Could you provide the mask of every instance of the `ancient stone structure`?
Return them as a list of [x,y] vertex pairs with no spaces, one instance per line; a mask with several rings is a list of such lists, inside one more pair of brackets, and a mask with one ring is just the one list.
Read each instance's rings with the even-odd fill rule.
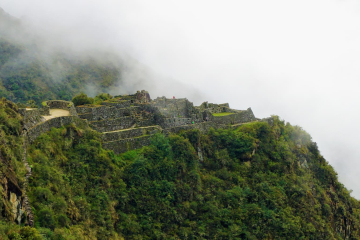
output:
[[207,132],[211,127],[216,128],[222,127],[226,128],[232,125],[236,125],[247,122],[255,121],[256,119],[251,109],[243,110],[239,110],[231,109],[227,103],[223,104],[214,104],[206,102],[197,107],[185,98],[175,99],[169,99],[161,97],[151,100],[148,92],[143,90],[131,95],[127,95],[117,96],[113,99],[104,102],[99,105],[91,105],[77,106],[76,109],[79,118],[87,120],[91,128],[103,134],[103,147],[112,150],[116,153],[119,153],[138,148],[149,144],[151,135],[157,132],[174,133],[184,130],[193,129],[198,129],[203,132]]
[[[56,100],[44,102],[42,109],[20,110],[24,116],[25,127],[28,131],[27,138],[30,143],[43,133],[50,130],[53,127],[60,127],[70,124],[74,124],[80,127],[85,128],[91,127],[92,129],[102,133],[103,147],[112,150],[116,153],[120,153],[150,144],[150,136],[157,132],[163,132],[168,134],[190,129],[198,129],[203,132],[207,132],[211,127],[216,128],[226,128],[239,126],[240,124],[257,120],[249,107],[247,110],[239,110],[231,109],[228,103],[222,104],[216,104],[205,102],[199,106],[195,106],[187,98],[171,99],[161,97],[151,100],[150,95],[147,91],[141,90],[134,94],[116,96],[112,99],[102,102],[101,105],[86,105],[74,107],[71,102]],[[62,116],[49,119],[44,121],[43,116],[50,114],[51,109],[63,109],[70,112],[70,116]]]
[[[26,136],[26,140],[31,143],[38,137],[43,133],[50,131],[52,127],[58,128],[65,125],[73,124],[82,128],[88,128],[88,124],[87,121],[79,118],[76,110],[72,102],[59,100],[53,100],[44,102],[41,109],[19,109],[19,112],[23,115],[24,119],[24,128],[27,132]],[[51,109],[62,109],[68,111],[70,115],[68,116],[62,116],[50,118],[46,120],[44,117],[51,115]]]

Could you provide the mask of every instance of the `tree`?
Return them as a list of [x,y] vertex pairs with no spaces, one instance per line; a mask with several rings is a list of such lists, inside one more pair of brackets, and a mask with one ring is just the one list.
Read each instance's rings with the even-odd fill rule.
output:
[[72,101],[74,104],[76,106],[88,104],[92,104],[94,102],[93,98],[89,97],[84,93],[81,93],[77,95],[72,99]]

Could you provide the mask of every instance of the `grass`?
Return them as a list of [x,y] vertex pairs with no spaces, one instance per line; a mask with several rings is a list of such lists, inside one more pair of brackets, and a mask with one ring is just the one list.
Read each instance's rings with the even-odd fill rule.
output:
[[212,115],[216,117],[219,116],[225,116],[230,115],[235,113],[227,112],[223,112],[221,113],[213,113]]

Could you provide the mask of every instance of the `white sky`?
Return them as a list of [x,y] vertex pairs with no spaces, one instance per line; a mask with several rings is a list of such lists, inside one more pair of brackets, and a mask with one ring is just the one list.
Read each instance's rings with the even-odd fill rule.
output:
[[251,107],[257,117],[263,118],[275,114],[294,125],[299,125],[312,135],[313,139],[317,142],[321,152],[339,174],[340,181],[349,189],[354,190],[353,195],[360,200],[360,148],[359,144],[360,128],[360,93],[360,3],[356,1],[338,0],[311,0],[294,1],[290,0],[214,1],[130,0],[126,1],[104,0],[100,1],[88,0],[0,0],[0,7],[12,15],[32,22],[42,27],[44,32],[55,36],[59,42],[71,42],[74,46],[94,48],[111,46],[119,52],[126,52],[158,73],[180,81],[200,91],[199,96],[189,97],[184,89],[172,88],[171,83],[165,93],[155,86],[150,91],[152,97],[159,95],[186,97],[198,104],[206,100],[217,103],[228,102],[232,108],[243,109]]

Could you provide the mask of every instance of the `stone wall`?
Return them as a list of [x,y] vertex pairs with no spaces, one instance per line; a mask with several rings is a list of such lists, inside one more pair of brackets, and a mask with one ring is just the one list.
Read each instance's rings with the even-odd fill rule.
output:
[[176,126],[188,125],[192,124],[192,119],[190,118],[180,118],[174,117],[176,118],[165,118],[164,120],[164,124],[162,126],[163,128],[178,127]]
[[233,124],[249,122],[257,120],[256,119],[250,107],[248,109],[244,111],[240,111],[236,113],[224,116],[213,116],[213,120],[212,121],[217,124],[221,124],[226,125]]
[[197,129],[201,131],[199,132],[206,133],[210,130],[210,128],[225,128],[229,127],[225,125],[220,125],[213,122],[201,122],[203,123],[198,123],[187,125],[180,126],[168,128],[164,130],[164,133],[168,134],[171,133],[177,133],[181,131],[185,131],[193,129]]
[[45,116],[49,116],[50,114],[50,108],[47,104],[46,106],[46,102],[43,102],[43,106],[39,109],[41,115]]
[[31,128],[37,124],[45,120],[41,115],[40,110],[36,108],[27,109],[23,108],[22,108],[18,110],[20,111],[19,112],[23,117],[24,125],[24,129],[26,129],[26,130]]
[[150,103],[154,106],[158,108],[159,110],[165,117],[170,118],[178,117],[179,118],[190,118],[192,114],[194,114],[201,113],[193,106],[194,105],[185,98],[177,99],[168,99],[164,97],[159,97]]
[[79,117],[83,119],[87,119],[89,121],[98,121],[108,119],[112,119],[124,117],[132,115],[131,114],[131,110],[134,108],[134,111],[136,111],[135,107],[129,109],[130,108],[118,108],[106,106],[98,106],[100,107],[95,107],[91,108],[90,107],[91,111],[90,113],[79,114]]
[[135,123],[135,121],[132,117],[128,116],[130,117],[124,117],[113,119],[105,119],[107,120],[96,121],[90,122],[90,127],[97,131],[102,132],[107,132],[119,130],[128,128],[132,127]]
[[108,142],[103,142],[102,147],[106,149],[113,150],[115,154],[119,154],[131,150],[142,148],[142,147],[150,145],[151,141],[150,140],[151,136],[147,135],[144,136],[124,139]]
[[29,143],[31,143],[38,137],[42,134],[46,132],[51,130],[52,127],[57,128],[71,124],[74,124],[80,128],[87,129],[88,129],[88,125],[87,121],[81,119],[75,116],[63,116],[61,117],[53,118],[39,124],[35,126],[28,130],[28,134],[27,135]]
[[102,138],[104,142],[116,141],[122,139],[138,137],[145,135],[151,135],[162,130],[157,126],[153,126],[151,127],[147,127],[128,129],[110,132],[107,132],[102,134]]
[[77,106],[75,107],[78,114],[79,115],[88,113],[92,113],[93,110],[91,109],[99,107],[104,107],[100,105],[85,106],[87,105],[79,105],[81,106]]
[[159,125],[153,118],[149,119],[141,120],[136,120],[136,127],[144,127],[148,126]]
[[234,113],[238,111],[230,108],[228,103],[218,104],[211,103],[205,102],[204,102],[198,107],[197,107],[200,111],[201,112],[207,111],[211,113],[217,113],[228,112],[232,112]]
[[130,101],[132,100],[119,100],[121,101],[113,102],[109,102],[105,101],[100,104],[102,105],[111,106],[119,108],[127,108],[131,107],[132,102]]

